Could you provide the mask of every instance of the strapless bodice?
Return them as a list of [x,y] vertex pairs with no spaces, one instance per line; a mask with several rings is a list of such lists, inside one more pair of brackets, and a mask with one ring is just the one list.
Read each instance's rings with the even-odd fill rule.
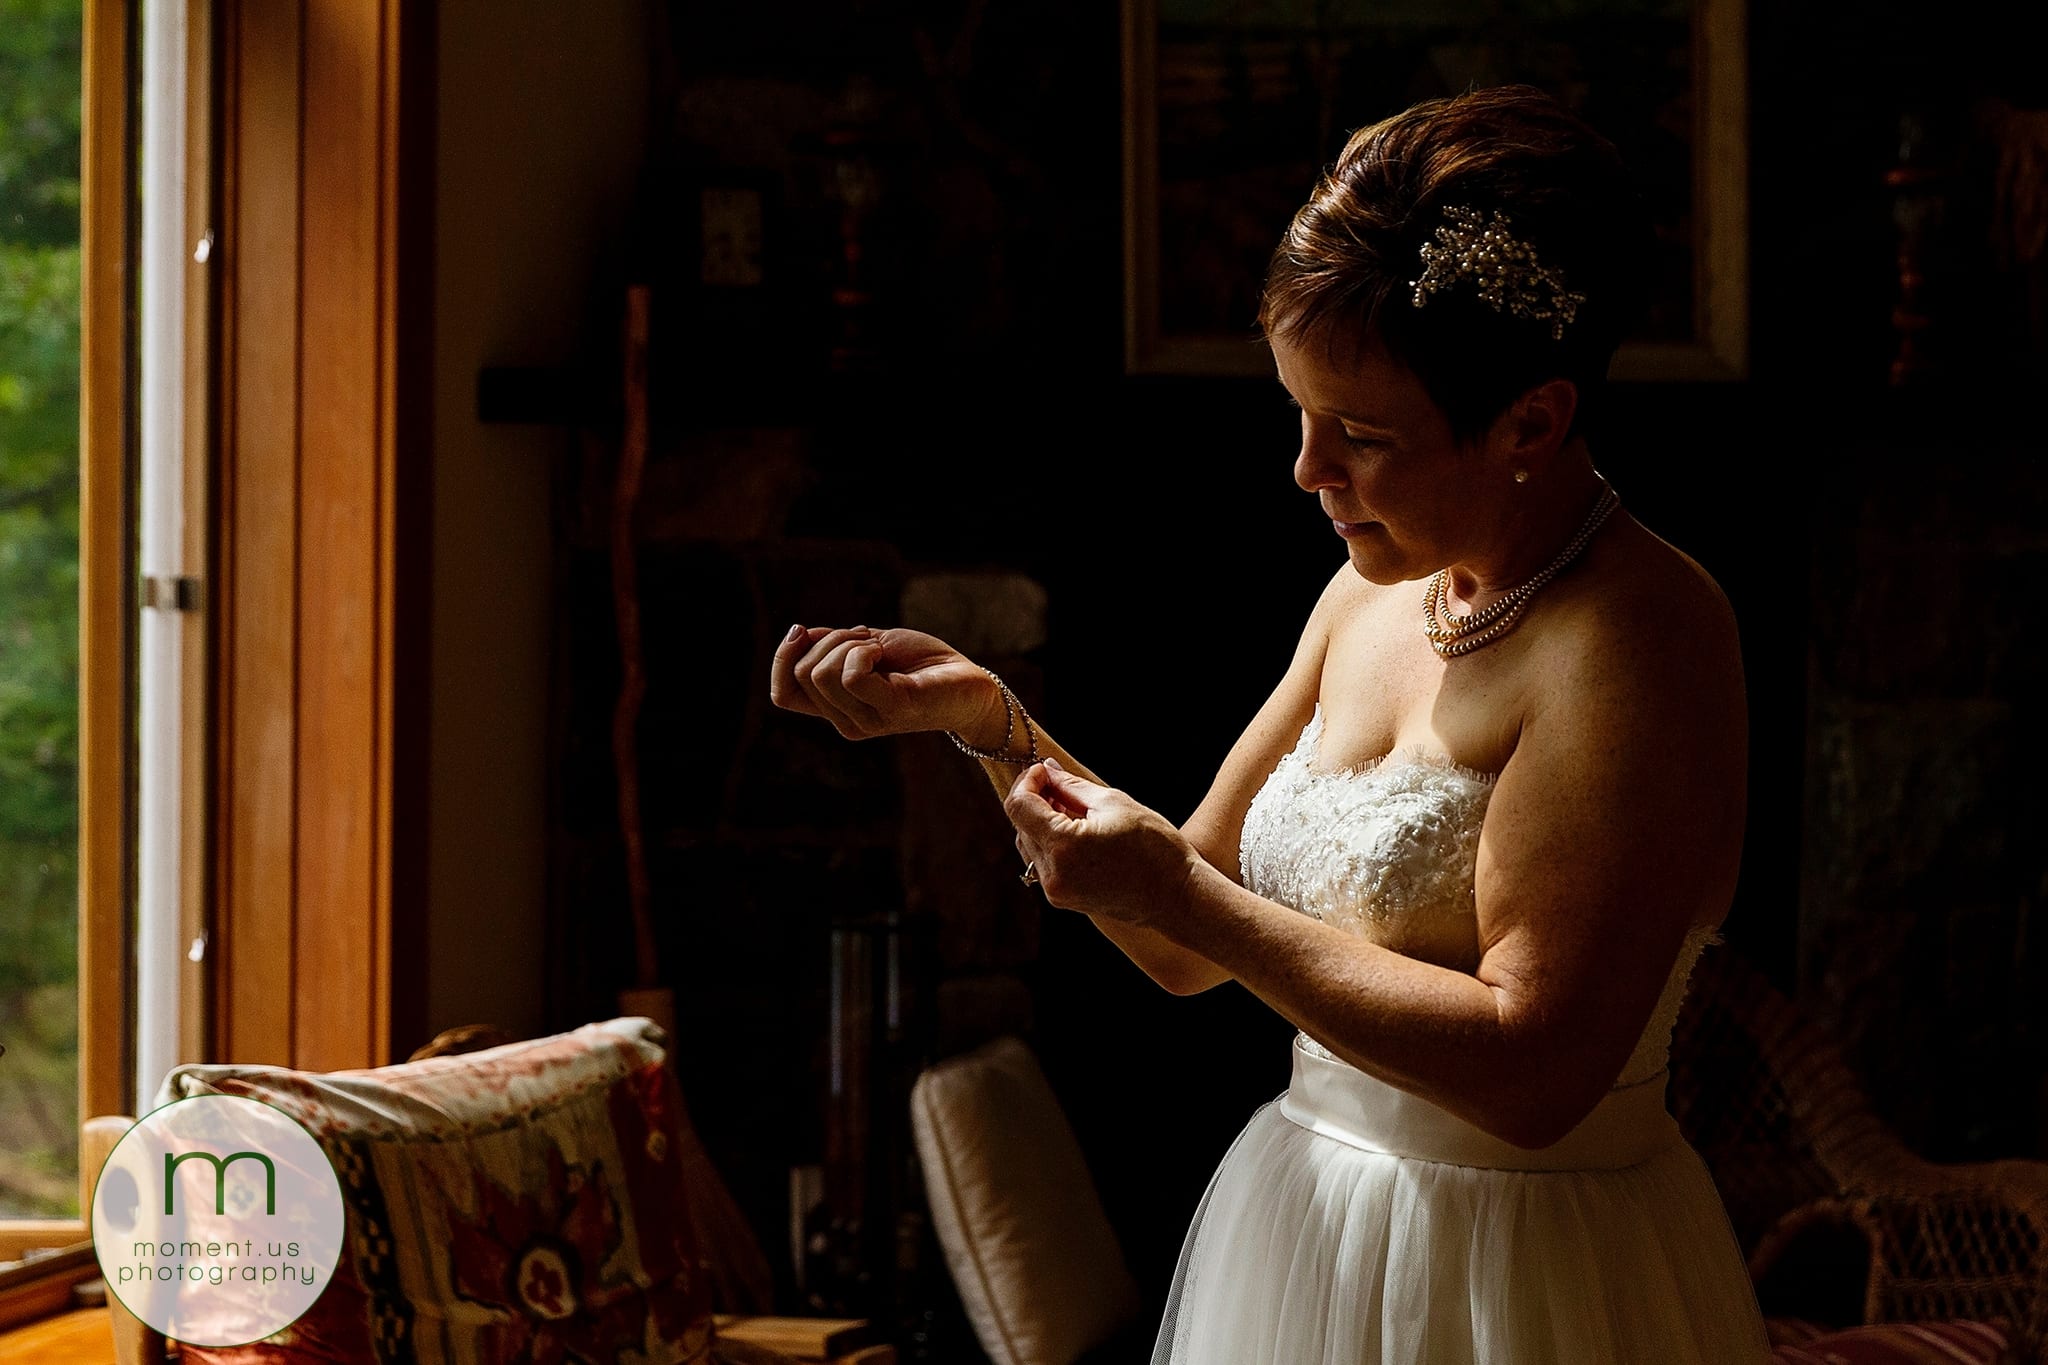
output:
[[[1253,892],[1405,954],[1470,972],[1479,960],[1474,883],[1479,837],[1495,778],[1423,749],[1398,750],[1359,767],[1326,771],[1315,764],[1324,718],[1319,702],[1293,750],[1284,756],[1258,792],[1245,814],[1240,845],[1241,883]],[[1693,965],[1706,943],[1720,941],[1711,926],[1695,926],[1681,947],[1656,1008],[1616,1086],[1633,1084],[1660,1072]]]

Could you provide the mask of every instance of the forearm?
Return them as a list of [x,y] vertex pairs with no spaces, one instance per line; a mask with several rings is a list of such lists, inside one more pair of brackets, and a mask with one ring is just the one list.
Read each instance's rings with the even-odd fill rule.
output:
[[[1229,973],[1156,930],[1100,916],[1089,916],[1094,925],[1155,982],[1174,994],[1192,994],[1229,980]],[[1003,718],[999,710],[987,723],[983,733],[963,733],[960,737],[978,750],[1016,754],[1014,760],[978,759],[999,801],[1006,799],[1019,774],[1033,762],[1052,756],[1068,771],[1100,784],[1103,780],[1074,757],[1033,720],[1027,737],[1024,717],[1018,717],[1005,749]],[[1030,758],[1031,740],[1035,739],[1037,760]]]
[[[1014,756],[1006,759],[977,759],[999,802],[1007,798],[1019,775],[1033,763],[1053,756],[1069,771],[1099,782],[1099,778],[1071,755],[1034,720],[1029,721],[1029,734],[1026,733],[1026,718],[1020,715],[1005,745],[1004,722],[999,697],[995,716],[977,732],[961,732],[960,737],[973,747],[986,752],[1003,752]],[[1032,756],[1034,742],[1036,757]]]
[[1472,975],[1408,957],[1253,893],[1199,859],[1191,866],[1183,903],[1157,926],[1177,944],[1228,971],[1263,1001],[1338,1056],[1374,1076],[1432,1101],[1511,1142],[1529,1130],[1528,1116],[1543,1100],[1535,1073],[1505,1020],[1496,990]]

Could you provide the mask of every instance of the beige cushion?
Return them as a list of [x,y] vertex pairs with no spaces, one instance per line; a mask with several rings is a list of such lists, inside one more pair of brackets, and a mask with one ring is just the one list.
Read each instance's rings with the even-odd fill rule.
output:
[[914,1085],[911,1100],[914,1137],[922,1165],[934,1226],[968,1316],[993,1365],[1068,1365],[1138,1313],[1140,1298],[1072,1131],[1034,1056],[1021,1041],[1009,1036],[928,1069]]

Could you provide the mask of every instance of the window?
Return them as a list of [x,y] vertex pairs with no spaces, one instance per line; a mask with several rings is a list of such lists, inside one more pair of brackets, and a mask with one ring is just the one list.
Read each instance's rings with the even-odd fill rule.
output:
[[[424,926],[425,567],[431,422],[432,71],[431,7],[364,7],[360,23],[311,22],[296,4],[215,6],[203,0],[0,0],[0,53],[71,44],[73,156],[74,363],[75,641],[75,1098],[52,1123],[48,1203],[0,1206],[0,1261],[82,1238],[73,1180],[77,1117],[136,1113],[151,1102],[170,1065],[209,1057],[319,1067],[376,1064],[417,1033]],[[0,144],[27,122],[29,87],[0,70]],[[0,600],[0,619],[50,627],[50,611]]]
[[78,1138],[80,1114],[121,1113],[130,1106],[126,957],[130,905],[131,642],[134,606],[129,421],[132,168],[132,12],[119,0],[0,0],[0,1046],[0,1250],[0,1265],[34,1249],[79,1242]]
[[76,1220],[78,1214],[78,676],[80,269],[80,119],[83,23],[82,0],[44,4],[5,0],[0,30],[0,274],[0,1046],[0,1219]]

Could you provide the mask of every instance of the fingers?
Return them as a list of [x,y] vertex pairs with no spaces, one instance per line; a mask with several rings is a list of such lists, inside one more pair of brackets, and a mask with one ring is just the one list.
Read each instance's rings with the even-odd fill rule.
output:
[[1028,794],[1035,796],[1056,807],[1069,807],[1084,811],[1100,799],[1100,794],[1110,790],[1077,775],[1059,766],[1056,759],[1048,757],[1022,770],[1013,784],[1010,795]]
[[1004,800],[1005,813],[1019,832],[1041,842],[1047,837],[1069,829],[1089,814],[1088,808],[1055,786],[1060,775],[1038,762],[1021,771]]
[[1018,832],[1019,853],[1027,852],[1024,841],[1028,834],[1035,834],[1043,828],[1049,807],[1042,797],[1045,781],[1043,766],[1034,764],[1020,773],[1002,802],[1005,814]]
[[815,643],[797,669],[815,703],[846,739],[867,738],[887,732],[876,707],[853,696],[847,689],[847,678],[863,667],[871,669],[880,652],[868,638],[848,632],[837,632]]
[[893,680],[879,670],[888,651],[881,639],[871,636],[864,641],[858,641],[848,655],[849,667],[842,673],[841,682],[850,702],[867,706],[878,722],[893,709],[892,704],[900,700],[900,693]]
[[1058,787],[1062,779],[1072,778],[1042,761],[1022,770],[1004,800],[1005,812],[1015,828],[1014,844],[1021,860],[1036,865],[1038,884],[1049,903],[1062,906],[1059,869],[1063,850],[1071,848],[1070,840],[1086,831],[1087,809]]
[[1071,780],[1071,775],[1055,771],[1043,792],[1044,798],[1053,809],[1073,819],[1079,819],[1088,815],[1089,809],[1088,803],[1064,783]]
[[820,711],[798,680],[795,667],[808,650],[815,631],[796,624],[776,648],[771,662],[769,686],[771,703],[780,708],[804,714],[821,715]]
[[873,705],[850,694],[847,680],[871,672],[883,653],[874,632],[864,625],[850,628],[797,627],[778,645],[771,673],[771,701],[783,708],[828,719],[845,738],[860,739],[887,732],[880,713]]
[[1060,766],[1055,758],[1048,756],[1040,765],[1025,771],[1039,773],[1030,790],[1052,810],[1071,819],[1083,819],[1101,801],[1099,784],[1094,784]]
[[869,734],[884,733],[889,727],[884,714],[876,702],[890,699],[889,685],[875,673],[884,656],[884,646],[879,640],[868,638],[853,641],[846,647],[841,666],[832,676],[843,697],[845,709],[864,723]]
[[1007,812],[1019,804],[1039,804],[1033,799],[1042,797],[1051,780],[1050,775],[1042,762],[1025,767],[1018,775],[1005,798],[1004,805]]

